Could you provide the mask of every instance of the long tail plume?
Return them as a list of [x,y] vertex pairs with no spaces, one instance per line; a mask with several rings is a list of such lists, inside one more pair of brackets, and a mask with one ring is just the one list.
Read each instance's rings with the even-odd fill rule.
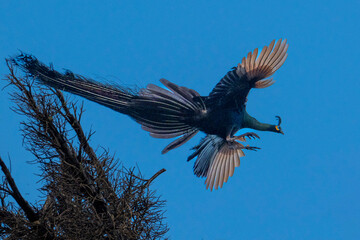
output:
[[134,91],[123,87],[100,83],[93,80],[71,72],[67,71],[63,74],[44,64],[37,60],[34,56],[26,54],[21,54],[16,57],[12,58],[12,62],[23,70],[29,75],[43,83],[51,87],[78,95],[103,105],[121,113],[128,114],[128,103],[138,94]]
[[165,153],[184,144],[198,132],[194,118],[197,119],[205,112],[206,108],[199,94],[194,90],[179,86],[164,79],[159,80],[170,90],[167,90],[151,83],[145,88],[135,91],[124,87],[100,83],[88,78],[67,71],[63,74],[40,62],[33,55],[21,54],[11,60],[28,74],[44,84],[57,89],[62,90],[78,95],[129,116],[142,125],[143,129],[149,132],[152,137],[159,138],[169,138],[180,137],[168,145],[161,153]]

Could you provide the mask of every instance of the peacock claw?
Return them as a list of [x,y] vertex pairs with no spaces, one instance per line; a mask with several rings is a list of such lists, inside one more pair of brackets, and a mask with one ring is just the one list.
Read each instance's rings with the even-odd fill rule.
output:
[[245,146],[244,149],[249,150],[257,151],[258,150],[262,148],[251,146]]
[[244,140],[245,142],[245,137],[248,137],[250,139],[256,139],[256,138],[260,139],[260,138],[256,133],[252,132],[250,132],[237,136],[234,137],[239,140]]

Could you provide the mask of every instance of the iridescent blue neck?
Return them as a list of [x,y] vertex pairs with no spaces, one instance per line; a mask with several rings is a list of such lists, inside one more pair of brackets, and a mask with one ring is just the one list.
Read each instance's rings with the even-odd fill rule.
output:
[[245,128],[249,128],[261,131],[267,131],[278,132],[276,129],[276,125],[266,124],[268,123],[262,123],[257,120],[253,117],[251,116],[245,111],[244,115],[244,119],[243,126]]

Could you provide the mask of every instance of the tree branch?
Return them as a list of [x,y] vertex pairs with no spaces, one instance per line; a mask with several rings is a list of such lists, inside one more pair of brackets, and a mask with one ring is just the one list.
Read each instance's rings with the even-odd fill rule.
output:
[[[39,70],[42,78],[57,78],[70,80],[79,76],[69,73],[62,74],[40,63],[29,55],[21,55],[14,59],[7,59],[9,74],[5,77],[16,90],[10,94],[16,105],[13,110],[27,119],[21,123],[21,129],[24,139],[24,145],[35,157],[34,162],[38,163],[41,169],[42,183],[41,191],[46,197],[46,201],[35,206],[31,205],[21,196],[9,171],[0,157],[0,165],[5,175],[0,181],[0,239],[131,239],[163,239],[168,230],[168,226],[164,222],[164,209],[165,201],[161,200],[149,186],[165,169],[160,170],[148,179],[140,179],[141,173],[135,174],[133,169],[128,171],[124,166],[122,170],[117,170],[118,165],[117,160],[105,150],[100,156],[92,147],[89,140],[93,132],[86,135],[80,123],[83,107],[79,108],[72,102],[63,97],[62,92],[43,86],[39,78]],[[24,77],[16,76],[16,66],[25,71]],[[7,200],[7,196],[14,198],[15,205]],[[27,72],[28,68],[33,68],[34,72]]]
[[0,165],[3,172],[11,188],[12,192],[10,193],[11,195],[15,200],[24,212],[31,223],[39,219],[38,215],[30,205],[23,197],[19,191],[17,187],[13,178],[12,177],[10,172],[1,157],[0,158]]
[[167,170],[163,168],[163,169],[160,170],[156,173],[149,179],[148,179],[146,184],[145,187],[149,187],[149,186],[152,182],[154,180],[161,174],[165,172]]

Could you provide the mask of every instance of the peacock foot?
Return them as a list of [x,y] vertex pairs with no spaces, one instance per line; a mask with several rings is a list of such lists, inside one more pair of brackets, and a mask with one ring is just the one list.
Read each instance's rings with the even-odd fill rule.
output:
[[251,146],[247,145],[249,146],[245,146],[244,149],[249,150],[256,151],[262,148]]
[[249,132],[238,136],[234,136],[235,139],[238,140],[242,141],[246,141],[246,136],[249,139],[256,139],[256,138],[260,139],[260,138],[256,133],[252,132]]

